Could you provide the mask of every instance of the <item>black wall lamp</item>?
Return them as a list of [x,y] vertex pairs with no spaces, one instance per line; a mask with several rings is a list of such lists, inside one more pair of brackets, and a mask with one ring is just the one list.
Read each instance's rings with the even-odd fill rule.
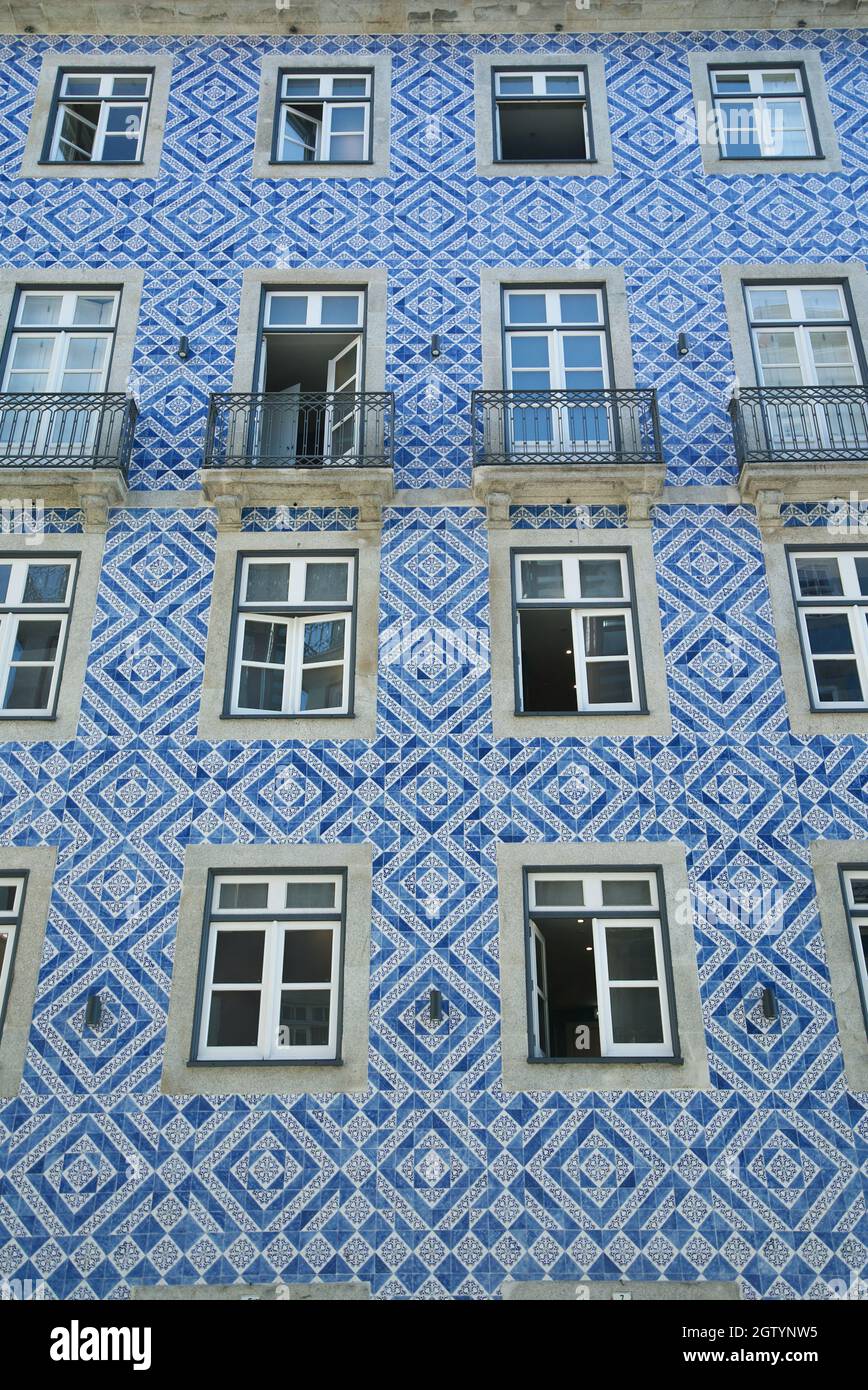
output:
[[431,335],[430,348],[430,355],[433,361],[441,356],[440,336],[436,333]]
[[433,987],[429,992],[429,1015],[430,1019],[433,1024],[439,1024],[442,1020],[443,1016],[442,1007],[442,996],[440,991]]
[[761,1003],[763,1018],[769,1021],[775,1021],[778,1017],[778,1006],[775,992],[773,986],[767,986],[762,989]]
[[177,355],[182,361],[186,361],[190,356],[189,338],[186,334],[182,334],[179,338],[177,350]]
[[98,993],[92,993],[87,996],[85,1015],[85,1027],[91,1030],[96,1030],[99,1026],[102,1020],[103,1008],[101,997]]
[[677,342],[677,352],[679,357],[683,357],[688,354],[690,346],[688,336],[684,331],[678,333]]

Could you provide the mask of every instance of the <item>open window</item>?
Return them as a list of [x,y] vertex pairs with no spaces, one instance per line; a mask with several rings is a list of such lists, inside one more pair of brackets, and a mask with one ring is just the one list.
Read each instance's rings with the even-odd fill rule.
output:
[[146,137],[153,73],[149,70],[134,70],[117,72],[89,72],[61,71],[52,110],[44,157],[45,162],[78,164],[129,163],[141,161]]
[[676,1039],[668,942],[659,870],[574,873],[560,870],[526,871],[528,964],[529,1040],[531,1057],[556,1061],[602,1058],[634,1059],[675,1057]]
[[310,291],[274,291],[266,291],[258,369],[259,408],[254,414],[254,452],[264,464],[315,466],[325,463],[352,463],[360,458],[364,420],[362,398],[365,294],[362,290]]
[[868,1032],[868,866],[840,869],[844,900],[866,1030]]
[[371,158],[372,102],[373,72],[343,70],[335,73],[281,72],[279,79],[278,111],[275,126],[274,162],[283,164],[364,163]]
[[587,95],[587,74],[584,68],[539,71],[510,69],[493,71],[495,128],[495,156],[498,161],[514,163],[555,162],[574,163],[593,159]]
[[17,874],[0,876],[0,1034],[1,1038],[7,1002],[12,979],[13,963],[22,914],[26,884],[26,876]]

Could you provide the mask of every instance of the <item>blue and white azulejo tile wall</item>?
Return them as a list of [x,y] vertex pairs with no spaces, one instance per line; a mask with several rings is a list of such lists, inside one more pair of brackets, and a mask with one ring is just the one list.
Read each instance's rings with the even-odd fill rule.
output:
[[[208,393],[230,388],[242,271],[263,268],[384,267],[388,273],[387,386],[396,392],[398,487],[466,489],[470,481],[469,390],[481,384],[479,278],[483,267],[622,266],[626,279],[637,385],[658,389],[669,483],[731,485],[737,474],[726,404],[733,371],[720,276],[722,263],[841,262],[865,257],[865,40],[857,31],[799,33],[378,38],[57,40],[52,49],[134,55],[170,51],[174,67],[159,180],[21,179],[16,175],[47,40],[3,41],[0,256],[5,269],[142,267],[145,283],[132,368],[141,406],[128,507],[111,513],[77,738],[67,744],[0,744],[0,841],[58,848],[57,869],[22,1090],[0,1109],[0,1275],[45,1281],[56,1296],[126,1297],[132,1284],[362,1278],[382,1297],[493,1297],[506,1279],[737,1279],[748,1298],[826,1297],[829,1281],[866,1273],[866,1097],[847,1092],[809,858],[810,839],[865,837],[866,743],[857,737],[795,737],[788,722],[759,531],[749,508],[684,495],[656,509],[652,528],[673,724],[671,738],[494,740],[491,720],[487,538],[483,513],[465,499],[395,501],[383,521],[377,733],[369,741],[202,742],[197,727],[216,538],[216,518],[197,496]],[[694,891],[780,892],[784,919],[771,940],[738,920],[695,921],[711,1089],[515,1095],[501,1087],[496,844],[675,840],[685,844]],[[201,843],[369,842],[374,848],[369,1090],[360,1096],[168,1097],[159,1089],[184,851]],[[679,140],[679,114],[690,104],[689,51],[724,48],[814,48],[822,57],[844,173],[765,177],[704,176],[698,147]],[[391,177],[271,182],[250,176],[261,55],[275,51],[393,55]],[[474,168],[473,59],[482,52],[604,56],[616,174],[582,179],[478,178]],[[246,510],[246,531],[352,530],[351,507]],[[520,533],[575,525],[574,509],[523,507],[511,519]],[[780,1026],[764,1026],[757,987],[771,980],[778,991]],[[83,1029],[85,1000],[97,988],[107,1011],[99,1035]],[[619,530],[626,518],[615,508],[589,508],[583,524]],[[431,1029],[426,1012],[430,987],[443,990],[447,1027]],[[690,334],[690,357],[676,357],[673,324]],[[787,526],[811,525],[810,510],[790,509]],[[194,345],[187,364],[175,355],[180,332]],[[81,526],[75,514],[54,514],[56,530]],[[435,330],[445,350],[434,364],[426,349]],[[389,643],[401,623],[415,640]]]

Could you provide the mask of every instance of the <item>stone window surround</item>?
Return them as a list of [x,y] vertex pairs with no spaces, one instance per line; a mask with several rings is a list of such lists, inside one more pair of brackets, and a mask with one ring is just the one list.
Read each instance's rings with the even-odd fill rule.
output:
[[[492,710],[495,738],[536,738],[559,739],[569,735],[580,738],[637,736],[671,737],[671,726],[663,642],[651,533],[648,528],[592,528],[574,531],[511,531],[489,528]],[[634,592],[633,600],[641,649],[637,657],[644,681],[646,711],[633,713],[594,712],[558,715],[520,714],[516,711],[515,675],[516,663],[512,572],[514,551],[523,550],[579,551],[614,550],[629,548],[632,559]]]
[[[691,913],[684,923],[683,903],[691,903],[684,845],[677,841],[631,841],[623,842],[498,843],[496,850],[498,887],[503,1088],[508,1091],[573,1093],[617,1090],[710,1088],[710,1080]],[[588,870],[644,866],[662,868],[678,1038],[682,1057],[681,1063],[655,1059],[627,1063],[616,1058],[570,1062],[528,1061],[527,968],[523,870],[530,865]]]
[[544,1279],[523,1281],[508,1279],[501,1285],[500,1296],[505,1301],[638,1301],[741,1301],[740,1285],[736,1282],[704,1280],[682,1281],[664,1279],[657,1281],[638,1281],[629,1279],[591,1280],[581,1278],[569,1281]]
[[[476,174],[488,178],[544,178],[609,177],[615,173],[609,122],[604,59],[602,55],[578,49],[574,52],[551,54],[539,52],[521,54],[492,52],[476,56],[474,68],[476,147]],[[530,162],[496,161],[495,156],[493,117],[493,69],[510,68],[549,70],[582,67],[587,71],[587,99],[594,154],[592,161],[559,162]]]
[[814,876],[832,998],[843,1056],[848,1089],[857,1092],[868,1091],[868,1041],[850,930],[848,925],[839,868],[868,864],[868,840],[813,840],[809,847]]
[[[238,740],[262,740],[275,741],[325,739],[374,739],[376,731],[376,709],[380,551],[378,532],[218,532],[215,557],[210,616],[201,699],[198,737],[211,741]],[[351,688],[351,712],[348,716],[224,715],[228,676],[228,659],[233,627],[237,561],[239,554],[266,553],[326,552],[335,551],[354,552],[357,566],[356,601],[354,616],[354,669]]]
[[[704,173],[734,177],[745,175],[786,174],[797,175],[841,172],[842,166],[833,117],[829,102],[821,56],[817,49],[736,50],[722,49],[693,51],[688,56],[699,144]],[[798,64],[803,67],[821,155],[799,159],[762,158],[749,160],[723,158],[717,141],[707,142],[702,138],[707,129],[702,108],[709,112],[714,109],[709,71],[711,67],[742,64],[756,68],[765,65]]]
[[385,390],[386,358],[387,273],[384,268],[374,267],[322,268],[308,265],[291,269],[258,267],[243,271],[231,390],[238,393],[248,393],[255,390],[253,375],[258,357],[263,290],[268,289],[301,290],[314,287],[335,288],[354,286],[366,290],[365,315],[363,331],[364,366],[362,391],[381,391]]
[[0,560],[5,556],[37,560],[53,555],[77,557],[78,561],[54,713],[46,716],[26,717],[0,715],[0,738],[8,743],[67,742],[76,736],[95,613],[104,545],[104,534],[96,532],[85,534],[0,535]]
[[[201,843],[186,848],[171,985],[161,1091],[174,1095],[344,1094],[362,1092],[367,1089],[370,949],[373,848],[367,844],[223,844]],[[338,867],[347,869],[340,1062],[208,1063],[190,1062],[205,928],[204,920],[209,870],[231,872],[237,869],[270,871],[306,868],[321,870]]]
[[[44,56],[36,90],[32,114],[20,171],[20,177],[34,179],[58,178],[155,179],[159,176],[163,137],[165,128],[173,61],[169,54],[143,51],[136,53],[86,54],[78,52],[48,53]],[[135,163],[102,163],[95,165],[64,165],[42,160],[59,70],[104,71],[152,68],[153,72],[143,159]]]
[[[854,734],[863,738],[868,737],[868,710],[813,710],[790,575],[788,553],[789,548],[842,549],[860,543],[859,536],[834,535],[826,527],[785,527],[766,531],[763,535],[765,562],[777,646],[790,726],[796,735],[826,735],[833,738],[841,738]],[[862,537],[861,543],[868,549],[868,538]]]
[[20,847],[5,845],[0,848],[0,873],[24,872],[27,876],[21,922],[18,930],[6,1011],[0,1043],[0,1097],[12,1099],[17,1096],[21,1083],[36,994],[54,877],[57,849],[53,846]]
[[[290,50],[266,55],[261,62],[260,92],[255,132],[252,177],[272,180],[324,178],[335,179],[381,179],[390,177],[390,125],[392,58],[389,52],[330,53],[298,54]],[[277,103],[279,72],[284,71],[339,71],[346,69],[370,69],[373,73],[373,97],[371,117],[371,160],[363,163],[346,163],[334,162],[298,165],[278,163],[272,160],[274,125]]]

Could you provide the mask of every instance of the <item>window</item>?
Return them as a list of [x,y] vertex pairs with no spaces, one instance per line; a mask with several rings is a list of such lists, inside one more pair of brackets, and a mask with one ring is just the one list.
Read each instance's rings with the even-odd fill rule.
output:
[[529,1025],[531,1057],[551,1059],[673,1057],[676,1032],[671,1007],[670,966],[659,870],[588,872],[526,870]]
[[802,648],[813,708],[868,709],[868,549],[852,549],[812,551],[793,548],[788,552]]
[[496,159],[505,162],[572,162],[593,160],[587,89],[587,74],[584,68],[543,71],[522,71],[512,68],[493,71],[494,97],[494,126]]
[[373,76],[371,71],[343,71],[328,73],[280,72],[278,104],[275,126],[274,162],[299,164],[320,163],[364,163],[370,161]]
[[[2,391],[44,394],[60,392],[90,393],[105,391],[111,357],[120,296],[120,291],[75,289],[61,290],[27,290],[18,294],[3,380]],[[65,414],[53,421],[49,418],[40,423],[48,429],[69,431],[76,428],[75,417]]]
[[24,875],[5,875],[0,878],[0,1035],[1,1037],[12,976],[12,967],[17,941],[17,935],[21,922],[26,880]]
[[633,600],[633,582],[629,551],[514,553],[515,634],[519,707],[522,712],[575,713],[606,710],[637,711],[642,707],[638,637]]
[[868,1030],[868,865],[851,869],[840,868],[845,907],[855,962],[860,995],[866,1027]]
[[143,71],[109,72],[61,71],[51,116],[49,136],[44,155],[45,162],[89,164],[100,163],[128,163],[141,161],[145,142],[151,93],[152,73]]
[[539,454],[554,461],[562,454],[572,461],[578,455],[609,453],[617,428],[605,390],[610,386],[610,362],[605,294],[602,288],[527,288],[503,290],[503,313],[506,387],[512,393],[507,420],[509,446],[523,453]]
[[0,557],[0,711],[0,716],[45,716],[54,712],[75,579],[76,560],[68,558],[12,559]]
[[318,465],[327,459],[348,461],[362,453],[363,435],[362,387],[365,299],[363,290],[312,290],[298,291],[267,290],[264,295],[263,324],[258,363],[259,391],[264,395],[254,416],[252,450],[254,456],[285,466]]
[[246,1061],[338,1060],[339,1049],[345,872],[299,872],[273,874],[216,872],[210,876],[200,1007],[195,1051],[199,1060]]
[[322,555],[240,554],[236,591],[233,657],[230,662],[229,714],[347,714],[350,709],[355,591],[355,556],[331,551]]
[[820,156],[804,68],[799,64],[758,68],[727,66],[715,66],[710,69],[711,88],[721,157],[728,159],[801,159]]

